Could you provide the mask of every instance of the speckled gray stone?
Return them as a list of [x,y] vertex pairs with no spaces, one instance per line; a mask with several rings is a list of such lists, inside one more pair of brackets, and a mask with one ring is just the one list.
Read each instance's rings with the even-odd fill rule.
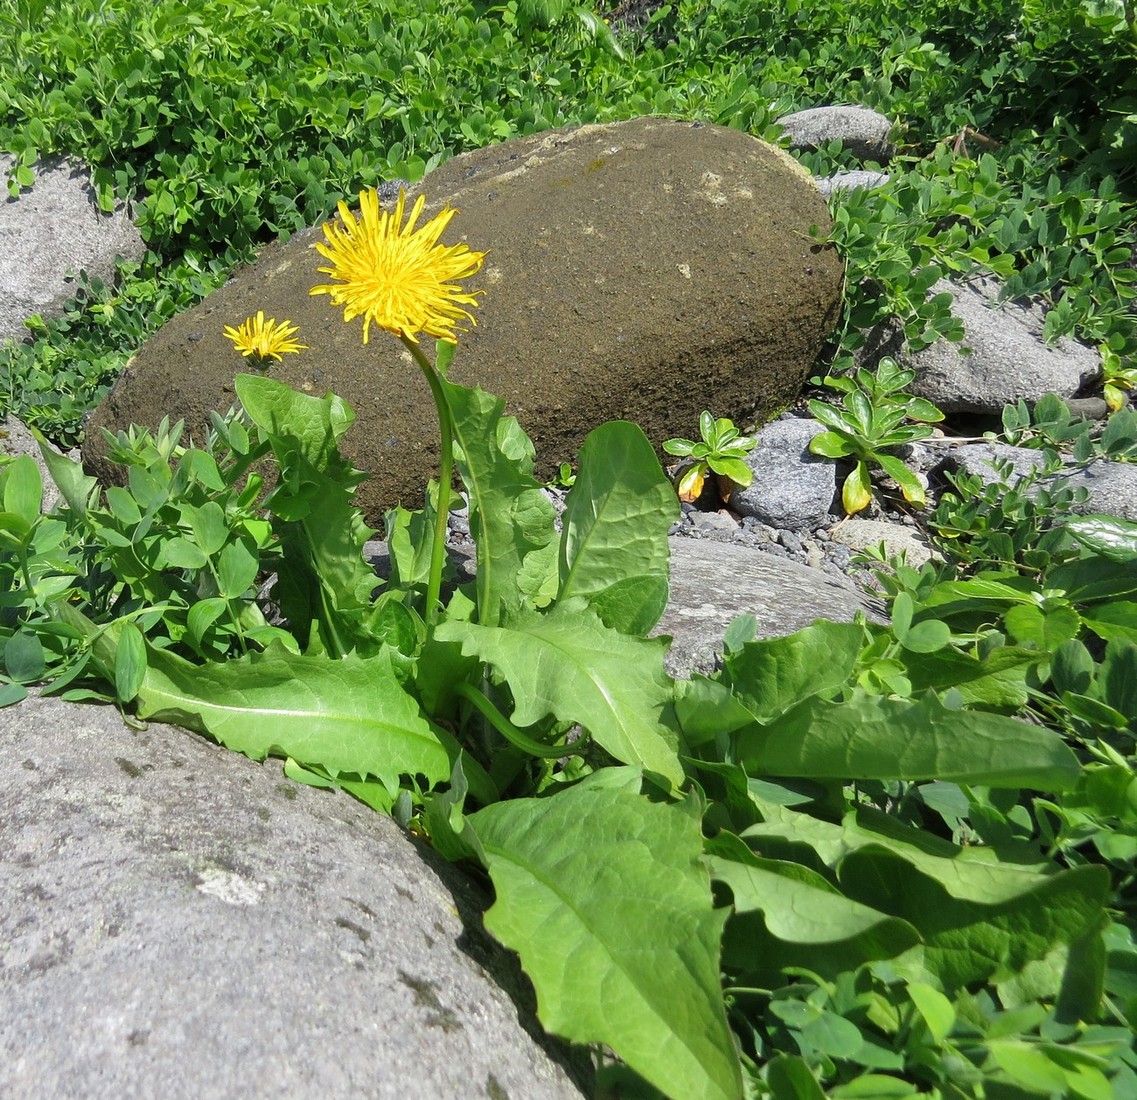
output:
[[880,520],[849,518],[845,522],[837,524],[830,531],[831,538],[857,552],[882,545],[888,558],[904,553],[907,566],[918,568],[935,556],[927,539],[918,530],[899,524]]
[[790,635],[820,618],[849,622],[859,610],[873,621],[887,622],[883,605],[846,581],[752,547],[680,537],[671,537],[671,591],[669,604],[654,633],[671,635],[674,639],[665,664],[671,676],[689,677],[692,671],[710,673],[720,660],[724,630],[738,615],[753,614],[757,621],[757,636],[761,638]]
[[338,792],[320,791],[286,781],[277,760],[260,765],[176,728],[153,723],[145,733],[128,730],[114,709],[34,697],[0,712],[0,777],[5,795],[0,812],[0,1095],[7,1100],[133,1100],[225,1100],[248,1097],[300,1100],[347,1097],[436,1100],[452,1097],[567,1100],[582,1093],[518,1021],[531,1020],[494,979],[527,990],[510,958],[480,931],[481,898],[465,876],[410,840],[395,823]]
[[[146,248],[125,207],[108,214],[99,211],[86,168],[60,157],[34,164],[35,185],[0,201],[0,339],[27,337],[24,320],[36,312],[48,317],[61,315],[66,301],[75,296],[77,275],[84,270],[91,276],[107,280],[114,278],[116,256],[140,260]],[[0,179],[6,179],[14,158],[0,153]]]
[[895,144],[889,139],[893,124],[887,116],[868,108],[846,105],[829,105],[801,110],[777,119],[790,139],[790,147],[799,150],[814,150],[834,140],[840,140],[849,151],[862,160],[886,164],[895,152]]
[[917,374],[910,391],[935,403],[944,413],[967,412],[998,415],[1006,404],[1023,399],[1032,404],[1048,392],[1069,398],[1101,373],[1101,358],[1094,349],[1064,337],[1051,346],[1044,343],[1042,335],[1045,317],[1042,311],[1029,303],[1007,302],[995,305],[1000,285],[995,280],[973,279],[959,285],[942,279],[933,285],[928,295],[951,294],[951,312],[964,324],[965,336],[961,345],[940,339],[919,352],[900,356]]
[[816,420],[788,417],[766,425],[756,435],[756,446],[746,460],[755,475],[750,486],[731,493],[731,506],[743,516],[750,516],[767,525],[792,531],[815,528],[828,522],[836,493],[836,470],[834,461],[812,455],[808,448],[813,437],[825,430]]

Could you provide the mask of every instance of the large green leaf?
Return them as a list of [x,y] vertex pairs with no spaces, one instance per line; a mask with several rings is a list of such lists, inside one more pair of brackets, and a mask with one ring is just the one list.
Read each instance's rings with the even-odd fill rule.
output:
[[1059,736],[1048,729],[995,714],[949,709],[931,693],[915,701],[877,697],[858,693],[846,702],[832,703],[812,696],[763,728],[749,728],[740,733],[736,752],[749,774],[844,780],[940,780],[989,786],[1060,791],[1074,788],[1081,771],[1076,757]]
[[47,469],[69,509],[77,516],[85,516],[88,502],[98,490],[98,479],[85,475],[81,464],[68,458],[53,447],[34,426],[31,431],[36,440]]
[[816,972],[836,973],[853,969],[869,961],[894,957],[918,943],[920,938],[914,926],[845,896],[818,873],[794,862],[766,859],[754,853],[740,838],[724,831],[706,843],[712,878],[729,886],[734,899],[734,915],[727,926],[724,941],[724,966],[736,974],[752,974],[791,965],[807,966]]
[[[678,499],[645,435],[636,425],[622,421],[609,422],[591,432],[581,450],[579,472],[567,499],[560,548],[558,599],[580,596],[590,599],[617,585],[623,585],[625,598],[629,593],[627,582],[643,577],[662,578],[665,584],[669,569],[668,530],[679,514]],[[605,621],[626,633],[628,625],[642,626],[643,615],[638,607],[628,607],[626,597],[619,612],[610,605]],[[655,585],[644,590],[649,603],[661,613]]]
[[[952,896],[946,887],[900,853],[879,847],[866,847],[845,857],[839,868],[839,881],[847,895],[906,920],[918,929],[924,941],[920,954],[922,964],[949,990],[984,980],[1000,981],[1021,972],[1027,964],[1044,959],[1056,946],[1073,944],[1104,921],[1104,906],[1109,890],[1109,872],[1102,866],[1083,866],[1048,875],[1036,873],[1028,887],[1023,875],[1014,875],[1025,889],[990,903]],[[1003,864],[993,864],[985,869],[989,879],[998,881]]]
[[350,657],[336,660],[320,656],[299,656],[274,645],[262,653],[223,663],[197,666],[163,650],[149,650],[147,671],[137,696],[139,717],[166,720],[209,734],[221,743],[258,760],[270,754],[290,757],[303,764],[320,766],[333,774],[376,775],[392,793],[398,790],[400,774],[423,775],[431,785],[450,777],[452,751],[443,744],[396,679],[387,649],[367,658]]
[[250,419],[269,437],[277,440],[292,439],[306,459],[318,468],[333,462],[338,456],[337,444],[356,419],[354,411],[342,398],[330,393],[318,398],[301,393],[286,384],[262,375],[238,374],[234,381],[237,395]]
[[693,1097],[735,1100],[742,1095],[741,1076],[725,1014],[719,980],[719,942],[727,911],[713,909],[698,817],[687,807],[653,802],[628,790],[582,785],[542,798],[497,803],[466,818],[481,845],[497,898],[485,915],[486,928],[517,953],[537,992],[539,1018],[547,1029],[578,1043],[605,1043],[649,1082],[677,1100]]
[[1106,601],[1113,601],[1137,593],[1137,572],[1132,561],[1114,561],[1097,555],[1067,561],[1048,570],[1044,579],[1046,587],[1064,592],[1069,602],[1079,606]]
[[1084,610],[1082,616],[1085,625],[1098,636],[1108,641],[1117,640],[1127,640],[1132,643],[1137,643],[1137,602],[1117,600]]
[[1100,669],[1098,682],[1102,701],[1122,714],[1129,716],[1131,728],[1137,721],[1137,644],[1123,639],[1109,642]]
[[993,650],[981,658],[948,647],[932,653],[905,652],[903,659],[906,671],[915,694],[930,689],[942,691],[957,689],[965,703],[1017,708],[1026,705],[1028,698],[1026,679],[1028,667],[1038,664],[1040,657],[1039,651],[1007,646]]
[[864,641],[864,629],[854,624],[819,621],[789,636],[749,642],[724,656],[725,678],[733,693],[757,720],[765,721],[783,713],[799,702],[822,691],[843,685],[850,678]]
[[40,516],[43,498],[43,485],[39,468],[30,454],[23,454],[13,458],[0,468],[0,500],[4,511],[19,516],[30,527]]
[[1078,517],[1067,522],[1064,528],[1080,542],[1094,551],[1119,563],[1129,563],[1137,561],[1137,523],[1109,515],[1097,514]]
[[[522,591],[519,580],[526,556],[547,546],[554,538],[554,509],[533,476],[532,445],[513,417],[503,417],[504,402],[483,391],[441,381],[442,391],[451,417],[457,449],[455,460],[469,495],[471,531],[477,544],[477,585],[479,622],[495,627],[522,606]],[[535,578],[526,577],[525,590],[530,592],[540,587]]]
[[1085,866],[1055,873],[1051,864],[1026,865],[999,861],[991,849],[962,848],[863,806],[847,814],[841,824],[825,821],[753,796],[765,820],[746,829],[741,837],[769,858],[803,860],[803,849],[812,850],[818,868],[829,868],[847,896],[908,922],[919,931],[926,944],[917,950],[925,966],[949,986],[1014,973],[1029,962],[1045,957],[1058,944],[1075,942],[1098,924],[1110,884],[1106,868]]
[[661,774],[678,786],[685,778],[678,756],[678,735],[672,722],[673,683],[662,668],[666,641],[628,636],[605,626],[581,599],[555,605],[548,613],[520,612],[506,628],[459,622],[443,622],[434,633],[439,642],[461,642],[463,655],[475,655],[489,664],[509,683],[516,704],[511,720],[524,728],[551,714],[559,721],[581,723],[598,743],[621,762],[640,765]]

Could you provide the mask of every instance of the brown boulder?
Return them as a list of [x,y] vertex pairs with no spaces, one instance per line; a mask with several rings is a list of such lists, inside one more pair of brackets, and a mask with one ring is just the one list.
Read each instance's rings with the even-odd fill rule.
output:
[[[785,153],[740,131],[648,116],[621,123],[570,128],[522,138],[455,157],[418,185],[429,195],[424,219],[448,203],[460,209],[443,240],[489,251],[483,270],[466,285],[486,291],[476,310],[477,327],[462,338],[450,377],[499,395],[535,441],[542,474],[573,458],[589,430],[611,417],[635,420],[654,442],[695,433],[700,410],[762,422],[792,403],[839,312],[843,267],[833,248],[810,235],[811,226],[827,233],[829,217],[810,177]],[[224,409],[234,400],[233,376],[249,368],[221,331],[258,311],[297,323],[308,350],[269,367],[270,374],[308,393],[339,393],[359,415],[343,446],[352,463],[375,474],[360,490],[360,501],[372,524],[397,500],[415,506],[437,462],[436,421],[427,387],[396,338],[377,330],[364,348],[359,319],[348,325],[326,296],[309,297],[321,259],[311,246],[324,235],[317,227],[272,247],[195,308],[170,321],[142,348],[90,422],[84,456],[102,476],[109,475],[100,429],[155,424],[167,413],[198,436],[211,408]]]

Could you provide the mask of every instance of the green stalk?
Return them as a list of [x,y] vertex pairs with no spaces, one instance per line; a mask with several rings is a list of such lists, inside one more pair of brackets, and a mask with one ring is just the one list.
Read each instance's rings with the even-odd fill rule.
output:
[[440,434],[440,461],[437,503],[426,598],[426,622],[429,627],[436,622],[440,604],[441,578],[446,556],[446,539],[453,467],[453,429],[451,419],[437,372],[425,357],[417,344],[405,335],[401,335],[401,340],[416,361],[427,381],[438,413]]
[[583,746],[575,745],[549,746],[533,739],[513,725],[482,692],[467,682],[460,682],[454,686],[455,693],[470,702],[505,739],[515,747],[532,756],[545,759],[558,759],[579,754]]

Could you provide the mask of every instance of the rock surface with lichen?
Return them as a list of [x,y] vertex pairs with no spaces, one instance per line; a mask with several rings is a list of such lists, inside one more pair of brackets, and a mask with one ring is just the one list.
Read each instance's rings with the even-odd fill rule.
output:
[[[476,311],[477,327],[463,337],[450,378],[497,394],[534,438],[542,475],[573,458],[589,430],[611,418],[636,421],[653,441],[691,434],[701,410],[713,402],[716,415],[763,422],[793,402],[839,313],[843,264],[824,238],[831,222],[811,178],[785,153],[741,131],[646,116],[625,122],[563,129],[516,139],[456,157],[432,172],[420,186],[429,197],[424,219],[449,203],[461,210],[442,240],[489,252],[482,271],[465,285],[484,292]],[[314,245],[323,235],[317,227],[274,246],[193,309],[171,320],[143,347],[91,420],[84,457],[104,477],[112,477],[99,428],[120,429],[133,422],[153,427],[167,413],[199,437],[211,409],[225,410],[234,400],[233,375],[250,368],[221,332],[258,311],[298,323],[307,350],[270,367],[270,375],[313,395],[333,391],[348,401],[359,416],[342,449],[354,464],[374,475],[360,490],[359,500],[372,524],[397,500],[414,507],[437,464],[437,425],[429,391],[398,340],[380,331],[363,347],[360,320],[347,325],[326,297],[309,297],[310,287],[325,281]]]

